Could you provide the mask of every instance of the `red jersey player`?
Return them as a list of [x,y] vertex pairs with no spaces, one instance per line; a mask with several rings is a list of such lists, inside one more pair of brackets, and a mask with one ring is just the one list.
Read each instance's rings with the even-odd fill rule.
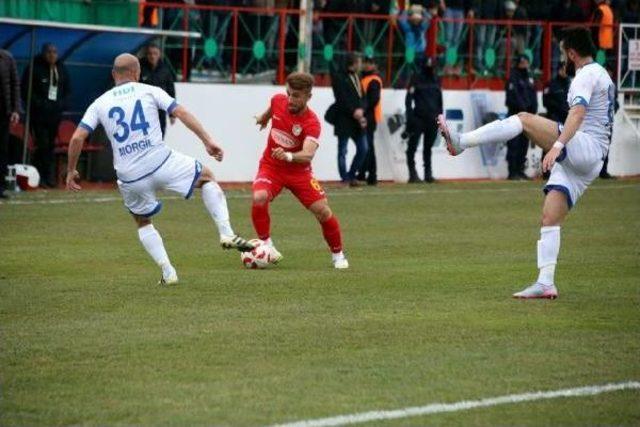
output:
[[325,192],[312,174],[311,162],[319,145],[320,123],[316,115],[306,104],[310,100],[314,77],[305,73],[292,73],[286,78],[286,94],[279,94],[272,97],[269,108],[261,115],[256,117],[256,122],[262,131],[271,120],[272,124],[269,133],[267,146],[260,162],[258,172],[253,184],[252,222],[259,238],[270,245],[276,262],[283,257],[275,248],[270,237],[269,203],[285,188],[289,189],[302,204],[316,216],[322,228],[323,235],[332,253],[333,266],[338,269],[347,269],[349,264],[342,251],[341,230],[337,219],[329,207]]

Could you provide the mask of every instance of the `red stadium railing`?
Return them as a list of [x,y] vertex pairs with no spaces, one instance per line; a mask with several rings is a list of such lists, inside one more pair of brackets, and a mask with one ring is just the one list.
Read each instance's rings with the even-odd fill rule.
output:
[[[514,55],[524,54],[530,57],[533,78],[540,84],[546,82],[554,75],[560,57],[557,37],[559,29],[576,23],[466,19],[462,20],[434,19],[430,24],[436,27],[425,35],[426,47],[424,51],[417,51],[407,44],[410,35],[403,33],[402,16],[314,12],[311,70],[317,77],[319,84],[328,83],[328,71],[349,52],[358,51],[378,59],[385,86],[402,87],[425,54],[435,55],[444,87],[464,89],[485,88],[504,89],[504,80],[509,77]],[[158,8],[159,26],[165,29],[176,29],[201,32],[203,37],[194,44],[188,38],[163,41],[166,57],[175,69],[182,81],[218,81],[236,83],[243,81],[264,81],[283,83],[287,73],[295,68],[299,57],[304,54],[307,47],[298,43],[298,24],[301,14],[300,10],[179,4],[155,2],[146,6]],[[612,48],[599,50],[597,60],[615,65],[617,45]],[[614,44],[617,40],[618,24],[612,28]],[[602,28],[594,24],[580,23],[597,31]]]

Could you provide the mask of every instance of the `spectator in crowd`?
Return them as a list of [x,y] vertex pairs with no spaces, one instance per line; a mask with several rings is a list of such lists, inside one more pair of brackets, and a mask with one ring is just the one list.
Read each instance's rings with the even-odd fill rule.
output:
[[443,99],[440,81],[435,72],[432,58],[428,58],[424,63],[419,73],[413,76],[408,88],[405,100],[407,124],[406,134],[409,138],[406,154],[409,174],[409,183],[416,183],[420,182],[415,165],[415,154],[422,135],[423,141],[423,155],[424,181],[428,183],[433,182],[431,162],[431,150],[436,138],[438,128],[436,122],[437,116],[443,112]]
[[412,49],[415,53],[415,58],[416,62],[421,62],[424,57],[426,49],[426,34],[431,16],[428,12],[425,11],[421,5],[416,4],[411,6],[409,10],[401,14],[398,20],[398,24],[404,35],[406,49]]
[[585,18],[586,19],[591,16],[592,16],[593,10],[593,0],[575,0],[575,4],[581,9],[582,13],[582,14]]
[[614,45],[614,15],[613,11],[606,0],[595,0],[597,7],[594,11],[592,21],[596,25],[594,28],[594,40],[597,40],[597,47],[605,51],[607,54],[612,52]]
[[[140,82],[159,87],[168,93],[171,97],[175,98],[175,75],[169,66],[163,60],[160,48],[156,43],[150,43],[145,50],[145,57],[140,60],[141,72]],[[162,134],[164,139],[166,127],[166,113],[159,109],[159,117]],[[171,116],[169,118],[171,124],[174,124],[175,118]]]
[[[506,97],[506,103],[509,116],[524,112],[536,114],[538,108],[536,91],[532,79],[529,74],[529,58],[525,55],[519,55],[516,59],[516,66],[512,70],[507,84]],[[528,145],[528,141],[524,133],[507,142],[507,159],[509,171],[509,180],[516,180],[527,179],[524,170]]]
[[444,11],[444,18],[446,19],[457,20],[457,22],[447,22],[445,29],[446,44],[448,48],[452,47],[457,48],[460,42],[464,23],[462,21],[465,17],[465,10],[468,10],[467,17],[470,19],[474,18],[474,12],[472,8],[470,8],[470,0],[441,0],[441,7]]
[[[488,71],[484,59],[484,53],[488,49],[495,46],[497,25],[488,24],[486,25],[476,25],[476,54],[475,58],[476,62],[475,66],[477,71],[481,74],[487,74]],[[498,20],[501,16],[500,0],[478,0],[474,12],[476,18],[487,20]]]
[[543,104],[547,111],[547,118],[560,123],[564,123],[568,114],[568,108],[569,110],[567,99],[570,82],[567,72],[565,63],[561,63],[556,77],[546,84],[543,93]]
[[636,23],[640,22],[640,6],[639,8],[640,0],[627,0],[625,6],[622,11],[621,16],[621,22],[626,23]]
[[374,136],[378,124],[382,119],[382,110],[381,97],[383,82],[378,72],[378,68],[374,58],[367,57],[363,62],[363,77],[361,83],[364,94],[364,115],[367,121],[366,133],[367,137],[367,155],[364,164],[358,174],[358,180],[362,181],[366,180],[368,185],[377,185],[377,164],[375,154]]
[[[57,185],[57,177],[55,177],[55,142],[63,111],[71,91],[70,81],[66,67],[58,59],[58,52],[56,46],[47,42],[42,48],[41,54],[34,59],[33,68],[30,112],[30,121],[35,143],[35,148],[33,164],[38,170],[41,178],[41,186],[53,188]],[[26,106],[29,82],[29,66],[24,71],[22,78],[22,95]]]
[[19,122],[20,100],[20,86],[17,75],[17,70],[15,61],[9,51],[0,49],[0,199],[6,199],[9,197],[6,192],[6,181],[8,161],[9,130],[10,124]]
[[[347,54],[346,69],[337,71],[333,68],[331,78],[333,91],[335,98],[335,103],[330,109],[334,109],[334,117],[328,121],[334,123],[334,132],[338,139],[338,167],[340,176],[343,183],[347,183],[352,186],[357,186],[356,173],[361,169],[366,158],[367,150],[367,141],[366,132],[367,120],[364,115],[363,100],[363,92],[359,74],[361,66],[361,57],[354,53]],[[349,138],[356,143],[356,154],[349,169],[346,168],[346,157]]]
[[[529,31],[528,26],[524,25],[514,25],[512,28],[512,49],[516,54],[520,55],[524,53],[527,42]],[[528,14],[526,9],[521,5],[519,0],[509,0],[504,3],[505,18],[508,20],[519,21],[519,20],[523,21],[528,19]]]
[[[581,8],[576,4],[574,0],[558,0],[556,4],[552,8],[550,14],[550,18],[555,21],[562,22],[585,22],[585,17]],[[561,29],[558,28],[557,31]]]

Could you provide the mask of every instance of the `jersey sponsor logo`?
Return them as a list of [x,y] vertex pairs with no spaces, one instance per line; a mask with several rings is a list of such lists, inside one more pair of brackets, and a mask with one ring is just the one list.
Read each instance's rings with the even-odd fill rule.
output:
[[294,124],[292,128],[292,132],[295,137],[300,136],[301,132],[302,134],[302,129],[301,125],[297,124]]
[[286,148],[290,148],[294,147],[298,144],[296,140],[291,135],[286,132],[277,129],[271,128],[271,136],[276,143],[281,146]]

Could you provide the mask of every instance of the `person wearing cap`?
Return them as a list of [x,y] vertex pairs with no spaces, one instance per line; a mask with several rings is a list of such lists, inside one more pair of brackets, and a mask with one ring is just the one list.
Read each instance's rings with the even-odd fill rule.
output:
[[597,47],[607,52],[612,51],[614,46],[614,14],[607,0],[596,0],[597,7],[594,11],[592,21],[595,25],[593,38],[597,41]]
[[414,50],[415,56],[415,62],[421,61],[424,57],[426,49],[426,33],[429,27],[431,16],[420,4],[415,4],[410,7],[408,11],[401,14],[397,23],[404,34],[405,42],[405,48]]
[[374,137],[377,126],[382,120],[382,107],[381,96],[383,83],[378,71],[378,69],[375,59],[370,57],[365,57],[363,64],[363,70],[361,83],[363,92],[364,116],[367,121],[366,131],[367,137],[367,154],[363,165],[358,174],[358,180],[366,181],[368,185],[377,185],[377,164],[375,154]]
[[[530,62],[527,55],[519,55],[516,59],[516,65],[511,71],[506,90],[506,104],[509,116],[524,112],[536,114],[538,109],[537,96],[533,80],[529,74],[529,68]],[[507,142],[507,158],[509,175],[507,176],[511,180],[519,180],[528,179],[524,173],[524,169],[529,141],[524,134],[520,134],[511,140]]]
[[[34,59],[33,68],[30,116],[31,128],[35,142],[35,150],[33,158],[33,165],[37,168],[41,178],[41,186],[45,188],[57,186],[57,177],[55,177],[55,143],[64,108],[71,93],[70,81],[66,67],[59,61],[57,47],[51,43],[47,43],[42,46],[41,54]],[[24,105],[27,105],[27,99],[29,83],[29,67],[26,67],[23,74],[21,86]]]
[[431,150],[437,135],[437,126],[436,119],[443,110],[443,99],[440,81],[435,72],[433,58],[428,58],[421,67],[420,72],[413,76],[408,86],[405,101],[407,123],[406,134],[409,138],[406,154],[409,173],[409,183],[416,183],[421,182],[416,170],[415,161],[415,154],[421,138],[423,139],[423,154],[424,182],[429,183],[433,182],[431,163]]
[[[529,30],[528,26],[524,25],[514,25],[511,30],[512,36],[512,51],[518,54],[523,54],[526,46]],[[512,21],[527,20],[528,18],[527,10],[521,5],[519,0],[513,1],[509,0],[504,3],[505,18]]]

